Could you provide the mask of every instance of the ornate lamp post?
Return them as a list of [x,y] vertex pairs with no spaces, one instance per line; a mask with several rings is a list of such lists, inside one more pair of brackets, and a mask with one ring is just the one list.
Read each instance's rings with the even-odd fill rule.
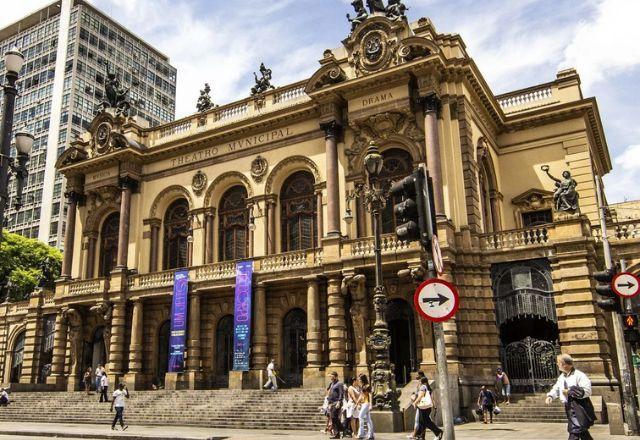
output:
[[[386,204],[387,193],[386,189],[382,188],[378,178],[383,168],[383,158],[374,142],[371,142],[364,158],[364,164],[367,175],[367,183],[358,185],[352,194],[348,195],[348,199],[351,200],[357,197],[362,197],[366,208],[372,215],[375,255],[375,277],[374,300],[375,320],[372,332],[367,338],[367,343],[373,351],[375,358],[372,373],[372,383],[373,403],[378,410],[398,410],[398,395],[395,384],[395,378],[391,368],[389,349],[391,342],[386,316],[387,299],[386,290],[383,283],[381,249],[381,222],[380,215]],[[347,223],[352,222],[353,216],[349,207],[344,218]]]
[[17,160],[10,157],[10,149],[15,103],[17,92],[16,84],[19,72],[24,62],[24,56],[16,48],[5,53],[6,84],[2,85],[4,92],[2,121],[0,127],[0,240],[2,236],[2,227],[4,223],[4,212],[8,199],[8,179],[10,174],[15,174],[17,182],[17,195],[14,207],[19,208],[22,203],[22,192],[25,180],[28,175],[26,164],[29,158],[34,138],[31,134],[22,132],[16,133]]

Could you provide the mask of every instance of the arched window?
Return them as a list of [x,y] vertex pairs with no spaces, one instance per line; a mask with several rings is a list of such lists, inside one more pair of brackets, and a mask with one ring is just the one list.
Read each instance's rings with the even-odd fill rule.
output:
[[309,172],[301,171],[293,174],[286,180],[282,188],[281,197],[282,252],[314,248],[316,244],[317,227],[316,220],[316,199],[314,195],[314,178]]
[[233,368],[233,352],[234,330],[234,317],[231,315],[226,315],[219,320],[216,331],[216,359],[217,373],[224,376],[228,375]]
[[247,257],[248,239],[248,211],[246,203],[247,192],[244,186],[239,185],[231,188],[222,197],[219,208],[219,256],[221,261],[230,260],[243,259]]
[[10,380],[11,383],[18,383],[20,379],[24,356],[25,330],[15,340],[13,349],[12,354],[12,358]]
[[108,216],[103,224],[101,232],[100,262],[99,269],[99,277],[108,276],[117,264],[118,245],[119,223],[119,213],[115,212]]
[[[407,151],[398,149],[391,149],[382,153],[384,159],[384,163],[382,171],[380,175],[381,180],[386,182],[397,181],[409,175],[413,171],[412,163],[413,161],[411,156]],[[382,233],[385,234],[395,232],[397,224],[393,209],[394,205],[402,201],[398,198],[392,198],[388,200],[384,209],[381,213]]]
[[487,170],[483,163],[479,173],[480,201],[483,220],[483,231],[486,233],[493,232],[493,214],[491,204],[491,194],[490,183]]
[[164,224],[164,256],[163,269],[166,270],[184,267],[188,266],[187,250],[188,246],[189,226],[189,206],[186,199],[179,199],[171,204],[165,213]]

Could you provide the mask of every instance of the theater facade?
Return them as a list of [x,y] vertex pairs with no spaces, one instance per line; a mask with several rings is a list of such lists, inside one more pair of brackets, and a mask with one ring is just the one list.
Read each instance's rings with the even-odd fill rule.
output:
[[[63,272],[54,292],[36,291],[28,302],[1,305],[0,345],[3,349],[2,381],[16,386],[78,390],[83,369],[105,363],[112,382],[123,380],[135,389],[149,389],[153,383],[176,389],[259,388],[267,362],[273,358],[288,387],[322,387],[330,370],[344,376],[369,370],[373,358],[366,341],[373,324],[374,252],[371,215],[353,190],[366,179],[362,158],[372,141],[384,156],[383,181],[399,180],[424,162],[433,178],[439,241],[444,254],[445,278],[458,286],[462,302],[456,317],[444,324],[449,367],[460,408],[471,408],[479,386],[491,382],[496,366],[504,365],[519,392],[539,391],[549,384],[556,372],[552,359],[559,350],[572,355],[606,401],[618,401],[617,365],[608,318],[597,308],[590,274],[602,266],[595,183],[612,168],[596,99],[583,96],[577,71],[561,70],[550,82],[495,96],[457,34],[439,34],[428,18],[410,24],[404,17],[375,12],[359,20],[339,48],[322,53],[318,69],[309,79],[272,89],[278,77],[263,65],[249,98],[213,107],[204,93],[198,113],[151,129],[117,102],[103,107],[85,134],[71,143],[56,165],[67,180],[67,225]],[[390,351],[396,383],[402,387],[419,368],[434,376],[435,363],[432,327],[413,310],[414,281],[397,276],[399,271],[418,267],[423,256],[418,244],[401,242],[394,235],[396,220],[390,199],[381,215],[383,276],[388,298],[386,317],[391,335]],[[252,261],[249,371],[233,371],[236,268],[239,261]],[[184,371],[168,372],[175,270],[189,271]],[[554,202],[555,180],[567,170],[578,185],[579,209],[574,213],[557,210]],[[624,248],[633,270],[638,268],[637,224],[627,220],[614,239],[614,252]]]

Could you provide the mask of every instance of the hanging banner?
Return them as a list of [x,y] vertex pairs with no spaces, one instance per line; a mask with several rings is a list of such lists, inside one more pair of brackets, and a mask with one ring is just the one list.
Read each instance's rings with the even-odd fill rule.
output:
[[171,323],[169,345],[168,372],[180,372],[184,370],[184,356],[187,326],[188,290],[189,284],[188,270],[177,270],[174,275],[174,280],[173,299],[171,313]]
[[251,318],[252,280],[253,265],[253,261],[244,261],[237,263],[236,268],[235,302],[234,303],[234,345],[233,370],[238,371],[248,371],[250,363],[250,340]]

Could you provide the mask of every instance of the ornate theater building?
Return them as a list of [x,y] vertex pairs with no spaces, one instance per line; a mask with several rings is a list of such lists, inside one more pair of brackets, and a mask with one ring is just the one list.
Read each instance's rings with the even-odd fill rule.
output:
[[[457,285],[462,299],[458,314],[444,325],[449,368],[458,408],[472,410],[480,385],[492,383],[496,366],[504,366],[518,392],[541,391],[554,380],[556,352],[570,353],[593,381],[596,394],[606,402],[619,401],[617,366],[609,319],[596,305],[591,273],[603,268],[595,185],[612,168],[596,99],[583,97],[576,70],[561,70],[550,82],[495,96],[457,34],[439,34],[428,18],[409,24],[403,10],[369,13],[361,9],[341,47],[323,53],[316,74],[298,83],[273,88],[272,72],[262,64],[249,98],[215,107],[204,89],[195,115],[151,129],[131,111],[116,77],[108,81],[106,97],[88,131],[71,143],[56,165],[67,180],[67,226],[62,276],[54,292],[36,291],[28,302],[0,305],[0,341],[3,382],[22,387],[65,390],[79,389],[83,370],[105,364],[112,383],[123,380],[134,389],[150,389],[153,383],[170,389],[259,388],[272,357],[288,387],[325,387],[330,370],[343,376],[369,371],[373,361],[367,338],[373,326],[374,251],[371,213],[354,190],[367,179],[362,158],[372,142],[383,156],[382,182],[397,181],[425,162],[433,181],[439,240],[444,256],[445,278]],[[381,214],[383,276],[387,294],[386,318],[391,335],[390,354],[395,381],[400,388],[420,369],[435,377],[434,341],[431,325],[413,311],[414,281],[397,273],[421,264],[420,244],[400,242],[396,236],[392,198]],[[234,305],[237,262],[252,261],[249,371],[234,371]],[[188,297],[183,371],[168,371],[175,271],[188,269]],[[614,246],[637,258],[636,222],[614,225]]]

